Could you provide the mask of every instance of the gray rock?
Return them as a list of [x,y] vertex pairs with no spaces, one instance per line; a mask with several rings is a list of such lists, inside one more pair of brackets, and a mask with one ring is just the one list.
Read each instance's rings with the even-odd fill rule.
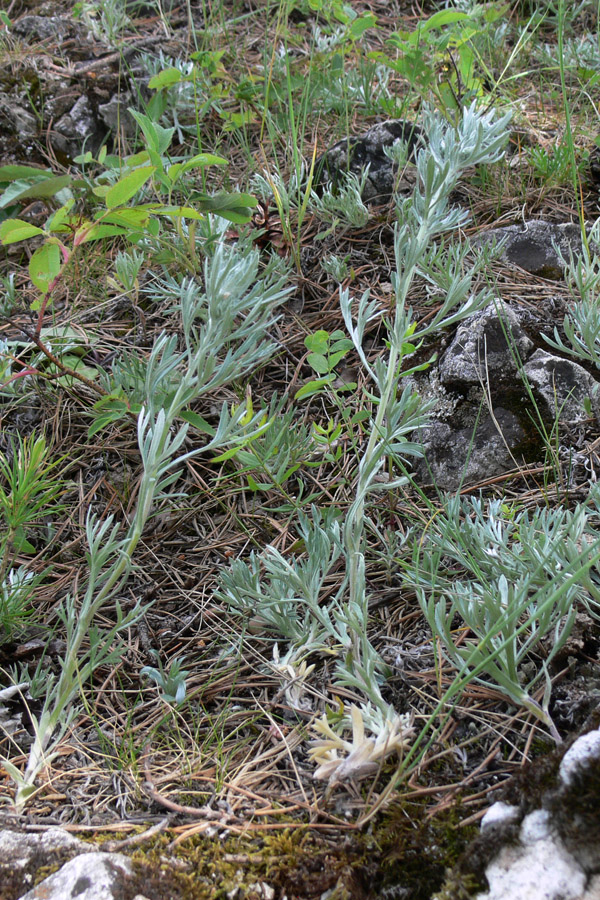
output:
[[41,41],[50,39],[53,41],[60,41],[64,39],[69,30],[69,23],[67,19],[57,16],[25,15],[13,23],[11,30],[16,34],[34,41]]
[[131,861],[125,856],[117,853],[91,852],[74,858],[65,864],[61,869],[38,884],[35,888],[23,895],[22,900],[66,900],[66,898],[77,898],[77,900],[118,900],[123,894],[123,888],[132,872]]
[[349,172],[360,176],[368,165],[369,170],[362,197],[365,202],[384,202],[390,199],[396,187],[396,167],[384,152],[384,147],[391,147],[397,140],[408,142],[408,159],[414,159],[419,145],[423,143],[423,133],[419,126],[404,120],[389,120],[375,125],[359,138],[346,138],[335,144],[317,160],[315,168],[315,186],[330,184],[335,185],[342,172]]
[[439,373],[442,384],[459,387],[504,383],[515,379],[518,370],[515,354],[521,362],[527,358],[533,348],[533,344],[521,327],[516,313],[502,301],[491,304],[479,313],[470,317],[460,325],[454,337],[439,363]]
[[38,135],[39,127],[39,123],[36,117],[30,109],[26,109],[12,98],[0,96],[0,111],[8,120],[10,131],[15,132],[23,140],[34,138]]
[[95,122],[88,98],[84,95],[81,95],[67,114],[63,115],[59,121],[55,124],[55,130],[70,140],[78,137],[83,139],[90,136],[95,129]]
[[542,350],[537,350],[524,366],[524,373],[543,407],[542,412],[552,422],[557,416],[564,425],[573,425],[585,422],[589,418],[583,402],[590,398],[595,416],[600,419],[600,399],[597,392],[600,385],[583,367],[570,360],[555,356]]
[[50,856],[58,851],[70,851],[77,854],[88,853],[92,848],[87,844],[59,828],[51,828],[42,833],[25,833],[7,830],[0,831],[0,876],[3,868],[8,867],[12,869],[25,869],[33,858],[43,853]]
[[99,128],[92,111],[88,98],[82,94],[71,107],[56,123],[51,133],[52,143],[57,150],[70,157],[78,155],[84,148],[93,152],[99,147],[105,132],[103,126]]
[[519,225],[514,225],[481,233],[473,240],[473,245],[489,244],[493,242],[502,242],[503,250],[501,258],[508,265],[514,265],[534,274],[547,278],[558,279],[562,277],[565,266],[564,260],[569,261],[570,251],[576,256],[581,253],[582,246],[580,227],[571,223],[556,224],[540,220],[531,220]]
[[135,124],[133,119],[128,111],[128,107],[131,106],[132,100],[129,91],[121,94],[115,94],[107,103],[103,104],[98,107],[98,114],[105,125],[114,133],[124,132],[126,136],[133,136],[135,133]]
[[413,436],[424,445],[425,460],[418,465],[417,475],[421,481],[430,482],[432,474],[435,484],[442,490],[454,491],[462,484],[478,483],[503,473],[515,467],[515,454],[519,456],[519,447],[526,442],[527,436],[516,415],[500,407],[494,408],[493,415],[483,413],[475,431],[478,408],[472,407],[466,423],[458,426],[439,421],[423,427]]

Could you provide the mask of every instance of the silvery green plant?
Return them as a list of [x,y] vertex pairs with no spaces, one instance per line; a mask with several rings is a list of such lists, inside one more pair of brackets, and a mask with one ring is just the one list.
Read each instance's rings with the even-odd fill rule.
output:
[[[117,599],[131,571],[133,555],[148,520],[160,505],[173,501],[172,487],[185,460],[199,453],[236,447],[257,436],[269,425],[262,410],[250,415],[245,403],[232,410],[223,404],[217,426],[207,428],[210,438],[204,445],[182,452],[188,436],[189,423],[200,419],[187,410],[195,399],[243,374],[269,357],[277,346],[265,336],[275,317],[275,310],[288,293],[279,279],[257,281],[258,254],[245,246],[239,249],[221,246],[206,263],[204,291],[184,279],[179,286],[178,306],[182,319],[183,349],[179,351],[177,337],[163,333],[158,337],[149,358],[145,378],[137,385],[143,405],[137,419],[137,438],[142,467],[136,510],[125,529],[110,516],[103,520],[91,513],[86,517],[87,581],[79,597],[68,595],[58,613],[66,633],[66,648],[58,676],[48,678],[40,715],[31,717],[35,736],[24,773],[6,758],[1,763],[17,785],[16,806],[20,811],[35,790],[36,778],[57,753],[57,747],[77,712],[73,702],[95,670],[120,658],[119,633],[138,619],[146,609],[139,604],[125,614]],[[111,600],[115,602],[116,620],[111,628],[102,632],[94,623],[97,612]],[[177,294],[176,283],[169,284],[173,296]],[[190,422],[178,423],[184,415]]]
[[[155,416],[161,408],[175,407],[181,411],[192,402],[232,381],[242,378],[272,355],[276,347],[267,335],[276,318],[273,312],[289,294],[290,288],[285,288],[286,276],[279,260],[270,262],[258,278],[259,255],[247,242],[233,248],[218,238],[204,264],[204,289],[195,278],[166,276],[147,290],[149,298],[167,312],[180,313],[182,337],[162,332],[156,339],[148,360],[143,361],[131,353],[124,353],[113,365],[112,371],[104,376],[108,397],[95,404],[97,418],[92,433],[109,421],[122,415],[125,409],[115,405],[115,397],[125,397],[129,408],[136,412],[143,406]],[[190,414],[189,421],[200,425],[200,418]],[[222,226],[217,226],[216,237],[222,236]]]
[[[550,684],[548,665],[569,638],[579,604],[584,604],[593,613],[598,591],[591,574],[600,556],[600,533],[594,528],[595,513],[581,504],[574,509],[513,511],[500,501],[453,497],[446,500],[444,511],[433,518],[431,527],[415,541],[412,561],[404,566],[404,583],[415,589],[424,615],[449,660],[458,668],[460,679],[473,679],[501,691],[512,703],[527,709],[548,727],[555,739],[560,740],[549,714]],[[532,655],[544,640],[542,657],[530,673],[524,663],[531,667]],[[534,690],[543,679],[547,685],[541,704],[533,697]],[[578,579],[567,577],[578,570]],[[598,489],[593,487],[592,494],[597,498]]]
[[324,190],[320,197],[315,191],[311,192],[309,207],[321,220],[334,226],[341,225],[345,228],[363,228],[369,220],[369,211],[362,199],[364,189],[368,176],[368,166],[360,176],[350,172],[341,173],[335,185],[331,185]]
[[563,321],[566,343],[555,327],[553,339],[544,336],[545,341],[555,348],[584,362],[591,363],[600,371],[600,259],[598,248],[600,244],[600,220],[595,223],[582,247],[580,255],[575,259],[572,254],[566,265],[566,273],[574,299]]
[[[325,715],[315,726],[321,737],[311,751],[319,777],[328,778],[330,785],[375,771],[390,752],[403,753],[411,733],[410,717],[398,714],[382,697],[381,685],[390,671],[367,637],[368,607],[365,555],[368,500],[375,494],[407,484],[406,461],[422,454],[422,447],[410,437],[426,419],[427,408],[411,387],[399,387],[400,377],[412,370],[405,363],[419,341],[432,332],[455,323],[490,301],[487,291],[472,291],[472,274],[483,261],[464,267],[466,251],[447,242],[447,234],[466,222],[467,212],[449,207],[449,197],[463,171],[472,165],[499,161],[506,143],[509,114],[496,118],[493,113],[479,113],[474,105],[465,109],[456,129],[431,112],[424,125],[430,141],[417,154],[418,182],[411,198],[399,204],[394,246],[397,271],[391,275],[396,301],[387,325],[386,350],[371,364],[364,348],[365,331],[385,315],[367,290],[354,306],[348,290],[339,289],[344,322],[370,382],[368,396],[372,411],[366,447],[362,450],[355,481],[354,497],[341,526],[335,517],[313,512],[313,522],[301,525],[307,558],[285,558],[271,546],[248,563],[238,562],[223,576],[220,596],[239,612],[252,608],[255,626],[278,632],[290,642],[286,664],[312,652],[326,653],[337,650],[336,682],[360,692],[365,699],[334,723]],[[428,323],[419,327],[407,302],[416,277],[425,278],[439,309]],[[321,602],[323,580],[330,566],[342,557],[346,573],[332,600]],[[397,475],[382,472],[387,462],[399,471]],[[354,741],[344,741],[343,732],[351,727]]]
[[162,692],[161,699],[167,703],[178,706],[182,704],[186,695],[186,678],[190,671],[182,669],[183,658],[176,658],[170,661],[166,673],[157,651],[152,651],[158,658],[158,667],[144,666],[141,670],[141,674],[145,675],[155,682]]

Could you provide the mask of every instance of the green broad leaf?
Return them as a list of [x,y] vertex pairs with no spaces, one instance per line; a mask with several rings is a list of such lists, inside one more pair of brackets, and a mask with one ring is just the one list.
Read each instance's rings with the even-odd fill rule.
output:
[[[43,327],[40,332],[40,336],[43,341],[59,342],[62,344],[79,347],[83,355],[87,353],[90,342],[87,336],[80,329],[67,325],[53,325]],[[31,343],[24,342],[28,346],[35,346]]]
[[309,353],[307,357],[307,361],[313,370],[319,374],[325,375],[325,374],[329,373],[332,367],[326,357],[319,353]]
[[[99,375],[99,370],[95,367],[85,364],[81,358],[71,353],[61,357],[61,361],[65,366],[92,381],[96,380]],[[77,380],[75,377],[68,374],[63,374],[56,379],[58,383],[64,386],[72,386]],[[60,370],[54,366],[50,366],[48,371],[59,374]]]
[[53,196],[66,186],[72,184],[72,177],[67,175],[66,176],[46,177],[37,178],[32,184],[32,179],[13,181],[5,190],[0,198],[0,209],[12,205],[24,199],[39,198],[43,198]]
[[11,28],[12,26],[12,22],[9,17],[4,11],[0,11],[0,20],[7,28]]
[[192,425],[196,429],[213,437],[215,433],[215,428],[208,423],[202,416],[197,413],[188,410],[181,414],[180,418]]
[[[349,339],[344,337],[344,338],[334,341],[330,344],[329,353],[338,352],[342,352],[345,354],[349,352],[353,347],[353,342]],[[333,340],[333,335],[331,337]]]
[[61,256],[59,246],[55,243],[48,242],[36,250],[32,256],[29,263],[29,273],[31,280],[36,287],[43,293],[47,292],[51,283],[59,275],[61,268]]
[[12,244],[29,238],[44,233],[42,229],[25,221],[18,219],[8,219],[0,224],[0,242],[4,245]]
[[446,9],[437,12],[418,27],[421,33],[425,32],[464,20],[469,18],[469,14],[451,9]]
[[130,411],[135,412],[139,412],[132,405],[131,409],[123,397],[116,394],[110,394],[97,401],[93,406],[93,414],[95,418],[88,430],[88,436],[90,437],[96,434],[106,426],[125,418]]
[[122,395],[116,393],[112,393],[101,398],[93,404],[93,409],[96,411],[112,411],[122,413],[126,413],[130,410],[127,402]]
[[317,393],[318,393],[326,386],[330,385],[335,379],[334,374],[330,374],[325,377],[311,381],[303,385],[295,394],[295,399],[301,399],[312,396]]
[[373,14],[369,12],[359,17],[352,22],[349,29],[349,33],[354,40],[358,40],[368,29],[376,26],[377,20]]
[[88,149],[88,151],[75,157],[73,161],[78,165],[86,165],[92,163],[94,160],[93,154]]
[[[150,161],[150,153],[145,149],[129,156],[126,159],[127,169],[132,170]],[[108,156],[106,160],[107,168],[120,169],[122,166],[122,160],[118,157]],[[111,161],[109,167],[109,160]]]
[[221,454],[211,459],[211,462],[221,462],[226,461],[236,456],[239,448],[233,447]]
[[170,67],[162,70],[148,82],[148,87],[153,90],[159,90],[163,88],[171,86],[178,83],[182,80],[183,76],[182,72],[178,69],[174,67]]
[[102,415],[97,417],[93,423],[88,427],[88,437],[92,437],[114,422],[119,421],[125,414],[120,415],[113,412],[107,412]]
[[210,165],[229,165],[228,161],[221,157],[207,153],[201,153],[182,163],[175,163],[168,168],[168,176],[173,182],[182,174],[194,169]]
[[121,209],[112,210],[108,213],[104,212],[99,212],[98,217],[102,223],[114,224],[126,227],[140,227],[144,226],[148,223],[150,215],[154,210],[154,205],[150,204],[136,207],[129,207]]
[[164,154],[169,146],[175,132],[175,128],[165,128],[154,122],[147,116],[130,107],[128,110],[140,127],[146,139],[148,145],[148,149],[154,151],[160,155]]
[[62,175],[45,179],[29,186],[30,187],[20,193],[19,199],[42,198],[46,198],[54,196],[60,191],[71,184],[73,180],[71,175]]
[[89,228],[77,242],[79,245],[93,241],[99,240],[104,238],[127,235],[128,231],[120,226],[116,225],[100,223]]
[[67,221],[71,210],[74,204],[74,200],[71,199],[51,215],[47,221],[46,228],[51,232],[67,230]]
[[253,210],[258,203],[253,195],[223,192],[213,196],[202,193],[196,193],[190,197],[190,202],[198,203],[200,210],[212,212],[236,224],[242,224],[250,220]]
[[103,145],[100,149],[100,150],[98,154],[98,164],[103,165],[107,156],[107,145]]
[[197,220],[201,220],[205,218],[204,214],[198,210],[188,206],[165,206],[161,207],[157,207],[152,212],[157,215],[174,216],[180,218],[185,218]]
[[268,489],[273,486],[272,484],[266,485],[257,483],[253,477],[249,473],[246,476],[248,486],[251,491],[256,492],[262,489]]
[[53,173],[49,170],[44,170],[37,167],[22,165],[10,165],[0,166],[0,182],[9,181],[13,181],[19,179],[25,179],[33,177],[40,178],[51,178]]
[[156,170],[156,166],[145,166],[133,171],[119,180],[110,188],[106,194],[105,199],[106,206],[110,209],[126,204],[150,178]]
[[342,350],[337,352],[331,353],[328,356],[328,362],[329,370],[334,369],[337,365],[347,354],[348,350]]
[[320,329],[305,338],[304,342],[306,349],[314,353],[322,354],[326,354],[329,348],[329,341],[330,337],[329,333],[325,330]]

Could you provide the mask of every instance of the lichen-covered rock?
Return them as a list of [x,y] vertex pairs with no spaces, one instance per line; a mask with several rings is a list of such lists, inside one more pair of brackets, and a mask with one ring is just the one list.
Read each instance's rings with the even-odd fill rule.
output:
[[596,417],[600,419],[600,397],[597,392],[600,388],[600,384],[581,366],[573,361],[556,356],[542,350],[537,350],[524,366],[524,373],[543,407],[542,411],[551,422],[557,417],[564,425],[575,425],[586,421],[590,417],[585,407],[589,401]]
[[454,337],[439,363],[439,373],[442,384],[459,387],[465,387],[493,382],[494,386],[515,379],[518,369],[517,360],[523,363],[533,348],[533,344],[520,325],[518,317],[512,309],[501,301],[489,305],[482,311],[470,317],[459,326]]
[[477,421],[477,407],[471,410],[472,422],[458,427],[441,421],[433,422],[419,430],[414,437],[423,444],[425,455],[417,470],[418,479],[424,482],[433,481],[442,490],[454,491],[462,484],[468,485],[481,482],[515,468],[515,451],[526,439],[526,434],[516,415],[500,407],[493,409],[493,415],[485,414]]
[[70,156],[76,156],[83,148],[95,150],[103,134],[99,130],[92,111],[87,95],[81,95],[67,113],[61,117],[54,127],[52,139],[55,146],[64,153]]
[[486,869],[489,891],[478,895],[478,900],[558,900],[581,900],[585,893],[587,880],[585,872],[569,854],[559,838],[553,833],[549,815],[545,810],[538,810],[525,817],[521,825],[518,844],[505,846]]
[[16,34],[26,38],[30,41],[62,41],[72,28],[72,24],[67,17],[54,15],[50,16],[36,15],[25,15],[15,21],[10,29]]
[[71,851],[78,854],[90,852],[90,846],[69,833],[57,827],[38,834],[25,833],[6,829],[0,832],[0,877],[3,868],[22,869],[26,868],[33,857],[42,853],[50,856],[57,851]]
[[435,899],[462,900],[466,895],[460,886],[474,877],[478,882],[487,881],[487,889],[473,895],[474,900],[600,900],[600,823],[598,813],[600,806],[600,731],[594,730],[577,739],[560,761],[556,760],[553,773],[544,759],[532,764],[532,770],[539,764],[542,768],[542,777],[536,777],[535,772],[523,776],[511,790],[512,803],[497,802],[488,811],[481,822],[481,835],[468,850],[456,870],[450,874],[445,887]]
[[45,879],[23,896],[21,900],[65,900],[65,898],[77,898],[77,900],[119,900],[123,895],[125,885],[132,872],[131,862],[126,856],[116,853],[93,852],[78,856],[66,863],[59,871]]
[[342,172],[349,172],[360,177],[368,166],[368,174],[362,196],[365,202],[385,202],[390,200],[396,188],[397,167],[385,153],[383,148],[390,147],[397,141],[405,141],[408,145],[408,159],[414,159],[419,145],[423,145],[424,137],[422,130],[416,124],[403,120],[389,120],[375,125],[360,138],[345,138],[334,145],[317,160],[315,167],[315,186],[331,184],[335,185]]
[[483,244],[502,243],[502,260],[508,265],[513,265],[539,276],[554,279],[561,279],[571,252],[576,256],[581,253],[582,247],[580,227],[572,223],[556,224],[541,220],[530,220],[522,224],[493,229],[479,234],[471,241],[475,246]]
[[132,98],[129,92],[115,94],[107,103],[98,106],[98,113],[100,118],[107,127],[115,134],[122,132],[126,135],[132,137],[135,133],[135,121],[128,111],[128,107],[132,105]]

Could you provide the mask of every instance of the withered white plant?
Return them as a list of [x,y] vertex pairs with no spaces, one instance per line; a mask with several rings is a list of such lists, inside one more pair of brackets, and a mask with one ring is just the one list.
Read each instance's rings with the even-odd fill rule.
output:
[[[411,440],[411,434],[426,421],[427,408],[413,390],[399,386],[400,378],[411,370],[405,361],[425,335],[461,320],[490,301],[488,291],[472,291],[472,276],[483,263],[482,258],[465,267],[466,250],[449,242],[447,235],[468,220],[466,211],[449,207],[449,197],[464,169],[479,163],[491,163],[502,157],[510,116],[481,113],[473,105],[465,109],[456,129],[434,113],[429,113],[423,125],[429,141],[417,154],[418,182],[411,198],[399,204],[395,238],[396,272],[391,275],[396,299],[391,315],[365,292],[355,304],[348,290],[340,290],[341,309],[347,329],[369,379],[367,399],[372,411],[368,439],[356,472],[354,498],[341,524],[334,512],[313,509],[312,522],[301,516],[299,532],[304,541],[305,554],[284,558],[273,546],[236,563],[222,577],[218,595],[241,615],[251,614],[253,626],[288,641],[288,651],[281,661],[296,670],[310,654],[327,655],[336,659],[336,685],[352,688],[363,700],[341,716],[325,713],[314,725],[320,736],[310,752],[317,765],[315,777],[328,780],[330,784],[374,774],[389,754],[403,755],[412,733],[410,715],[399,713],[384,700],[381,688],[391,671],[368,639],[368,594],[366,581],[365,536],[369,501],[373,494],[407,484],[406,460],[423,454],[420,445]],[[440,306],[435,315],[422,327],[414,320],[409,304],[410,290],[417,276],[427,279]],[[387,349],[371,364],[363,345],[367,326],[386,317]],[[333,563],[342,559],[345,573],[334,595],[324,602],[324,580]],[[387,461],[397,468],[398,475],[384,481],[379,477]],[[352,742],[343,736],[351,728]]]
[[258,279],[258,253],[245,244],[237,248],[219,244],[211,259],[206,262],[204,292],[196,282],[170,280],[168,288],[180,309],[185,348],[178,350],[176,335],[160,334],[145,367],[136,369],[138,379],[128,386],[144,404],[136,425],[142,468],[137,505],[131,521],[125,528],[111,516],[103,520],[90,513],[86,519],[87,559],[87,581],[82,596],[68,595],[59,611],[66,633],[66,649],[57,678],[48,677],[41,713],[32,717],[34,739],[24,772],[6,758],[1,763],[17,785],[16,808],[20,811],[36,789],[35,780],[56,754],[60,742],[76,714],[75,699],[96,669],[121,657],[119,635],[148,609],[139,605],[125,614],[116,600],[116,624],[102,632],[94,623],[97,612],[121,591],[131,569],[134,552],[149,518],[160,504],[168,503],[176,496],[171,490],[184,460],[201,453],[243,445],[268,427],[263,409],[252,414],[243,403],[232,411],[223,403],[219,421],[206,443],[182,453],[190,425],[177,423],[192,401],[259,365],[277,349],[275,343],[268,338],[268,329],[275,320],[275,309],[287,295],[281,276]]

